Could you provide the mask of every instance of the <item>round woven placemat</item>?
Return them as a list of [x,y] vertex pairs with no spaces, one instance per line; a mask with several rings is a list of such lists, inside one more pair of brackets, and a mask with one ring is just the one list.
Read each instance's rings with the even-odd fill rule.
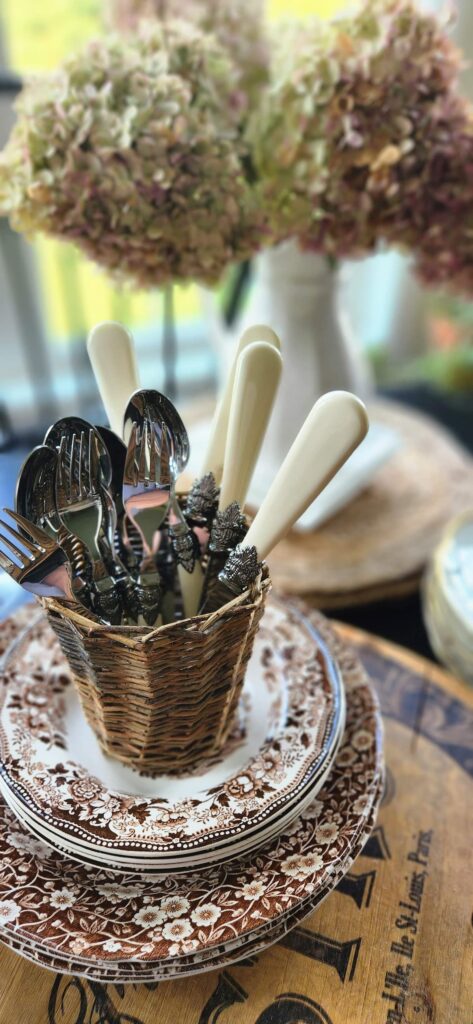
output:
[[473,460],[453,438],[430,418],[392,402],[378,401],[369,407],[370,418],[394,427],[402,437],[403,447],[378,471],[371,484],[356,498],[328,522],[312,533],[292,532],[276,549],[268,560],[274,585],[287,593],[303,595],[318,607],[329,609],[403,596],[416,590],[425,565],[449,519],[469,506],[473,508]]

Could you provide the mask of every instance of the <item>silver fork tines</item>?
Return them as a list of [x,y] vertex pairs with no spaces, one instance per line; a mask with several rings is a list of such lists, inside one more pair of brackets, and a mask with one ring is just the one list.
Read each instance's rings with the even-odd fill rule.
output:
[[123,484],[132,487],[136,487],[138,483],[139,471],[138,461],[141,449],[140,442],[140,434],[139,425],[134,423],[132,427],[128,444],[123,477]]
[[92,428],[63,436],[60,440],[56,481],[57,510],[66,528],[76,535],[86,546],[91,558],[92,575],[91,598],[94,610],[114,625],[121,621],[120,599],[115,576],[110,575],[109,566],[121,577],[126,576],[126,571],[113,552],[113,535],[115,524],[113,517],[113,500],[107,501],[107,494],[102,481],[102,474],[95,430]]
[[91,428],[87,438],[84,430],[78,435],[73,433],[69,446],[67,436],[62,437],[59,448],[56,485],[59,504],[61,508],[69,507],[90,499],[95,499],[99,498],[100,482],[100,463],[94,430]]
[[[58,596],[70,601],[74,599],[71,586],[70,569],[67,557],[60,547],[41,528],[34,525],[22,516],[8,509],[3,509],[4,515],[0,519],[0,566],[18,583],[31,592],[45,596]],[[5,518],[6,513],[16,525],[14,526]],[[11,555],[17,560],[12,560]]]
[[156,481],[151,479],[150,472],[150,466],[151,458],[150,454],[151,442],[148,423],[145,422],[139,443],[139,456],[138,483],[141,479],[147,487]]
[[[81,432],[80,448],[79,459],[77,460],[76,452],[77,446],[77,435],[73,433],[69,457],[69,473],[67,493],[70,503],[75,500],[80,500],[81,482],[82,439],[83,435]],[[78,477],[76,486],[75,468],[77,462],[77,473]]]
[[152,483],[158,479],[157,473],[160,473],[161,455],[161,450],[158,446],[156,435],[151,425],[147,420],[145,424],[146,432],[146,449],[149,460],[149,478]]
[[161,488],[169,486],[170,478],[168,467],[168,458],[167,431],[162,423],[159,438],[153,424],[149,420],[145,419],[141,428],[139,424],[134,423],[131,429],[124,472],[124,485],[129,488],[134,488],[140,492],[145,488]]
[[164,448],[165,429],[163,423],[158,429],[156,424],[145,417],[139,425],[135,422],[131,425],[123,481],[123,501],[127,514],[133,525],[139,532],[143,542],[143,555],[140,566],[138,594],[141,607],[141,613],[148,625],[153,625],[159,610],[161,595],[161,580],[154,558],[158,533],[162,528],[169,506],[170,494],[169,475]]
[[[26,568],[40,556],[45,553],[47,549],[41,541],[48,536],[43,531],[29,523],[16,513],[5,509],[13,520],[19,525],[21,529],[15,529],[4,519],[0,519],[0,524],[15,540],[21,544],[21,548],[14,544],[11,539],[0,532],[0,540],[20,563],[18,567],[20,570]],[[11,561],[7,555],[0,550],[0,566],[9,571]],[[33,539],[29,540],[25,533],[25,526]]]
[[[83,431],[77,435],[73,433],[68,444],[68,438],[63,437],[60,442],[56,483],[56,495],[58,512],[62,516],[66,526],[86,544],[94,563],[101,557],[97,548],[96,539],[102,526],[103,512],[101,496],[101,485],[100,464],[96,444],[95,432],[91,429],[88,435]],[[88,509],[87,519],[83,518]]]

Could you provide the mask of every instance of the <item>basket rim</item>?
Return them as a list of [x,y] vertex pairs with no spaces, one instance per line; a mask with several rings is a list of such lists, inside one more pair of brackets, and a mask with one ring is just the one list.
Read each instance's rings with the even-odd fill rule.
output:
[[46,611],[71,624],[76,629],[90,637],[101,636],[128,646],[143,646],[151,642],[158,636],[166,636],[174,632],[193,631],[205,632],[221,619],[226,618],[241,607],[253,608],[259,605],[265,592],[271,588],[271,580],[268,568],[266,564],[251,587],[215,611],[185,619],[181,619],[156,627],[128,626],[115,626],[105,623],[96,622],[77,611],[77,605],[71,607],[53,598],[40,598],[39,602]]

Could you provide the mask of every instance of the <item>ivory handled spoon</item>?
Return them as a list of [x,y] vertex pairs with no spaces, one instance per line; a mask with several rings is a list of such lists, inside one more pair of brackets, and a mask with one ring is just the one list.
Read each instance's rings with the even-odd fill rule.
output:
[[90,332],[87,343],[88,354],[100,393],[112,430],[121,438],[122,434],[124,413],[132,394],[140,388],[134,344],[131,334],[119,322],[105,321],[95,326]]
[[263,341],[256,341],[244,348],[237,360],[229,417],[219,504],[219,510],[223,510],[235,501],[243,508],[251,480],[264,438],[279,384],[283,363],[280,351],[273,345]]
[[234,358],[221,398],[217,405],[213,420],[206,454],[200,476],[212,472],[218,486],[222,479],[231,403],[237,365],[239,357],[246,347],[256,342],[265,342],[273,346],[279,352],[281,348],[280,342],[274,331],[266,325],[254,325],[246,330],[241,337]]
[[243,541],[229,556],[215,586],[208,593],[201,612],[213,611],[245,590],[253,584],[264,560],[306,509],[321,492],[365,437],[369,426],[366,408],[357,397],[347,392],[337,391],[326,394],[315,403],[272,483]]
[[242,511],[271,413],[278,387],[282,368],[282,358],[278,349],[271,344],[259,341],[245,347],[238,358],[232,395],[218,512],[213,522],[209,542],[209,557],[199,604],[205,604],[207,592],[225,565],[230,552],[243,538],[246,532],[246,526]]

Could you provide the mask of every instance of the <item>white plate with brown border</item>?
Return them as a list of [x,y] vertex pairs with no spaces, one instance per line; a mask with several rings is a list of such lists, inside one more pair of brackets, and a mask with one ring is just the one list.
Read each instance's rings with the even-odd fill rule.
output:
[[282,829],[298,814],[307,795],[315,796],[340,740],[345,714],[344,690],[338,667],[316,629],[298,610],[270,597],[247,672],[238,721],[222,755],[199,772],[179,778],[143,776],[104,755],[84,718],[66,663],[45,619],[38,622],[4,659],[0,717],[1,782],[25,808],[25,812],[66,848],[88,851],[93,858],[108,865],[110,859],[168,869],[213,862],[226,854],[233,856]]

